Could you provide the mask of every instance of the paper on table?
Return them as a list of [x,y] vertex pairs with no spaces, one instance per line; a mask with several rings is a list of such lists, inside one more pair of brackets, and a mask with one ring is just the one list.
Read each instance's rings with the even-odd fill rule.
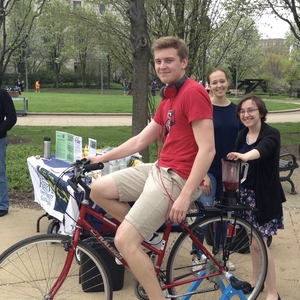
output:
[[82,137],[76,136],[75,135],[64,132],[56,131],[56,156],[58,159],[65,160],[72,163],[73,162],[82,157]]
[[89,155],[96,155],[97,145],[97,140],[90,138],[88,140],[89,151]]

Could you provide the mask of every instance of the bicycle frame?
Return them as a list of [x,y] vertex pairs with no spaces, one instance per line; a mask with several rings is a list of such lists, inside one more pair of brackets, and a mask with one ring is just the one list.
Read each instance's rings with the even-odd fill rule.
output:
[[[129,267],[127,263],[116,248],[110,243],[104,235],[93,227],[86,218],[87,214],[90,214],[102,222],[110,228],[112,232],[115,232],[118,228],[120,224],[118,221],[114,221],[106,217],[101,213],[94,210],[89,206],[89,200],[82,200],[78,220],[76,223],[76,227],[70,245],[63,245],[68,253],[66,261],[62,272],[52,288],[50,294],[52,300],[55,295],[63,283],[65,278],[69,271],[72,262],[76,252],[76,248],[80,239],[80,235],[84,230],[97,239],[102,246],[114,257],[121,261],[124,266]],[[197,278],[185,279],[178,278],[174,283],[163,283],[162,290],[197,281],[201,282],[203,279],[219,275],[224,271],[221,265],[215,258],[205,247],[194,234],[188,226],[183,221],[179,224],[183,229],[189,233],[191,239],[207,258],[212,260],[218,267],[218,272],[207,275],[199,276]],[[167,224],[163,234],[163,240],[161,249],[156,248],[144,241],[143,240],[142,245],[156,255],[157,259],[154,268],[158,277],[162,268],[161,267],[172,228],[173,222],[169,221]]]

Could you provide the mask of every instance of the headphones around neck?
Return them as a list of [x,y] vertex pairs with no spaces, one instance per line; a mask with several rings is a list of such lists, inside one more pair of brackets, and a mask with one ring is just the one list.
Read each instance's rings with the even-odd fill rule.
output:
[[160,96],[164,99],[168,98],[169,99],[175,98],[178,92],[178,90],[185,82],[188,78],[188,77],[189,76],[185,75],[174,85],[167,85],[162,87],[160,91]]

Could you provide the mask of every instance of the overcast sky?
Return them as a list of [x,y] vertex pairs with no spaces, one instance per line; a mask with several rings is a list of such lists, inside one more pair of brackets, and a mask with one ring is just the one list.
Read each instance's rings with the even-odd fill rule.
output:
[[270,38],[283,38],[285,37],[285,33],[289,30],[288,25],[287,23],[279,19],[275,19],[275,17],[271,16],[263,16],[260,21],[258,27],[263,39]]

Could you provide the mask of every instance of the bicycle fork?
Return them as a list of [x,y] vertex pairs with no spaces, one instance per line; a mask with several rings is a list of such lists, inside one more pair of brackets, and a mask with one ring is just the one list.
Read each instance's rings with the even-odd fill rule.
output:
[[79,239],[80,233],[80,229],[76,228],[74,239],[70,239],[66,240],[63,244],[64,250],[68,252],[67,257],[61,272],[59,276],[51,288],[49,293],[43,297],[44,300],[53,300],[56,294],[64,282],[68,274],[72,264],[75,254]]

